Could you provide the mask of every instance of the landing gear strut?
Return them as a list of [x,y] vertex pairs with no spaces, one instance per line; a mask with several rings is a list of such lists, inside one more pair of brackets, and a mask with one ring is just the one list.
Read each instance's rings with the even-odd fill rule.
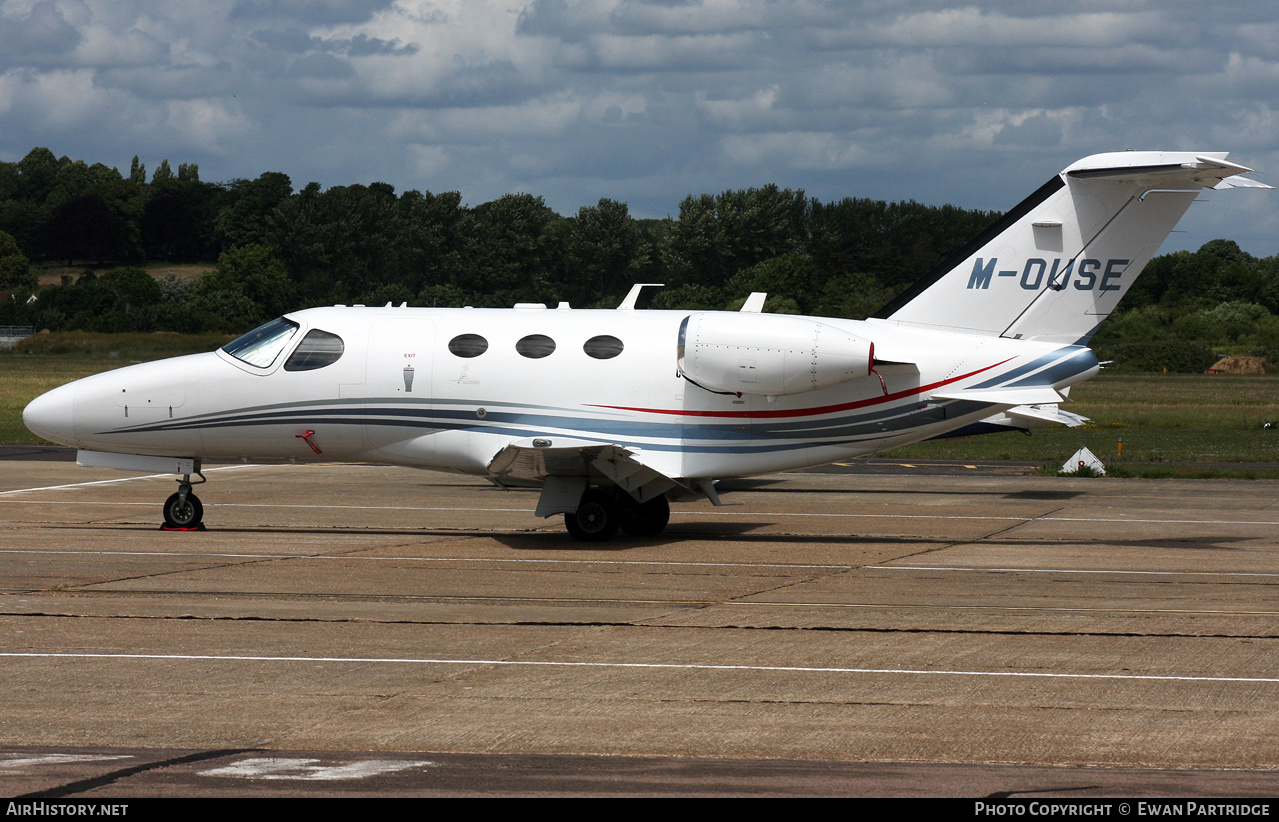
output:
[[[199,499],[191,491],[193,483],[189,480],[191,475],[187,474],[179,481],[179,490],[168,498],[163,506],[164,524],[161,530],[203,530],[203,506]],[[196,471],[201,483],[206,481],[202,473]]]

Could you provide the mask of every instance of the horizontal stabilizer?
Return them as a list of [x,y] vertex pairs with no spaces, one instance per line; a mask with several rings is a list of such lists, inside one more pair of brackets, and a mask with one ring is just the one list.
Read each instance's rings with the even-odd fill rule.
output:
[[1056,404],[1021,406],[1010,408],[1002,413],[1016,421],[1037,422],[1048,424],[1057,424],[1072,428],[1081,426],[1088,422],[1089,418],[1071,412],[1063,411]]
[[1214,187],[1215,190],[1223,190],[1237,188],[1242,188],[1273,190],[1274,187],[1253,179],[1243,176],[1233,176],[1223,180]]
[[1048,386],[1032,386],[1021,388],[1003,388],[966,390],[933,394],[932,399],[963,400],[994,405],[1023,406],[1054,404],[1063,401],[1064,397],[1056,390]]

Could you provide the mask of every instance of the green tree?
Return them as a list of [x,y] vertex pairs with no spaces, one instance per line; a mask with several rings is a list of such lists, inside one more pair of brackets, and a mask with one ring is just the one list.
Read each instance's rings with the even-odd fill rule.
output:
[[33,148],[18,164],[19,185],[17,194],[18,198],[43,206],[56,184],[59,165],[59,161],[49,149],[41,147]]
[[296,290],[283,265],[269,246],[250,245],[230,249],[219,257],[216,268],[198,280],[191,297],[196,309],[206,315],[207,324],[218,330],[233,331],[238,328],[247,328],[298,307]]
[[805,313],[813,315],[854,319],[866,319],[896,296],[897,289],[886,286],[870,273],[840,273],[827,279]]
[[152,184],[159,184],[175,179],[169,163],[166,157],[157,167],[153,173]]
[[971,211],[950,206],[934,207],[912,202],[889,202],[858,198],[847,198],[828,204],[812,202],[811,231],[811,252],[819,270],[830,276],[845,274],[868,274],[898,293],[945,261],[950,255],[981,234],[999,215],[995,212]]
[[254,180],[236,180],[231,183],[223,206],[216,219],[216,230],[223,249],[239,246],[268,242],[269,225],[268,220],[273,211],[288,199],[292,191],[291,179],[281,172],[265,172]]
[[180,178],[149,187],[140,222],[141,239],[147,259],[177,261],[211,260],[217,257],[214,224],[225,190],[218,186],[193,180]]
[[475,229],[474,249],[461,286],[489,305],[501,305],[523,300],[551,301],[557,299],[563,248],[563,220],[545,204],[543,198],[523,193],[508,194],[474,209]]
[[[738,272],[728,283],[725,291],[737,301],[732,306],[738,308],[750,292],[763,292],[769,295],[764,310],[775,313],[807,313],[813,301],[813,284],[817,277],[817,271],[810,257],[802,254],[789,254],[769,259]],[[795,308],[783,311],[780,307],[784,301]]]
[[19,293],[34,293],[38,285],[37,277],[30,269],[28,258],[22,253],[17,243],[12,236],[4,232],[0,232],[0,291]]
[[97,263],[139,259],[141,255],[137,227],[129,220],[124,203],[117,201],[109,202],[102,194],[94,193],[70,199],[54,208],[50,218],[39,229],[36,240],[42,256],[65,260],[69,266],[77,260]]
[[639,269],[648,262],[649,249],[634,219],[629,216],[627,204],[601,198],[596,206],[583,207],[569,225],[565,249],[566,286],[572,289],[564,295],[569,299],[589,304],[599,302],[606,296],[625,292]]
[[773,257],[806,252],[809,236],[809,203],[803,192],[768,185],[761,188],[727,191],[717,196],[705,194],[681,201],[679,219],[670,226],[663,261],[675,282],[720,287],[739,271]]
[[408,191],[401,196],[397,205],[400,215],[400,229],[397,239],[400,273],[396,279],[416,294],[427,288],[438,286],[455,287],[463,279],[475,232],[473,214],[462,204],[459,192],[440,193]]
[[399,253],[400,213],[393,192],[388,185],[334,187],[322,192],[317,184],[309,184],[302,192],[284,202],[273,214],[268,223],[267,241],[274,245],[291,275],[310,294],[329,300],[359,299],[395,278]]

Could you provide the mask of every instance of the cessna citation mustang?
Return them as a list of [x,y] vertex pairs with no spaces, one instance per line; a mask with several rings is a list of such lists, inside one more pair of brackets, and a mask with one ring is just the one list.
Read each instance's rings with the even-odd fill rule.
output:
[[205,461],[288,462],[338,461],[401,465],[479,475],[501,485],[541,485],[536,516],[564,514],[568,531],[579,540],[604,541],[617,532],[655,536],[667,525],[671,499],[705,498],[717,505],[716,480],[787,470],[868,455],[913,442],[970,431],[1020,429],[1083,420],[1057,408],[1071,386],[1096,374],[1100,363],[1086,344],[1202,188],[1269,187],[1237,175],[1251,170],[1227,161],[1225,153],[1125,152],[1090,156],[1065,169],[944,264],[866,321],[762,314],[763,294],[753,294],[740,312],[635,310],[641,284],[614,310],[548,309],[540,303],[499,310],[340,306],[297,311],[268,323],[214,352],[125,367],[79,380],[38,397],[23,412],[28,429],[49,440],[77,447],[79,464],[180,475],[179,489],[163,506],[167,528],[199,528],[203,511],[190,483]]

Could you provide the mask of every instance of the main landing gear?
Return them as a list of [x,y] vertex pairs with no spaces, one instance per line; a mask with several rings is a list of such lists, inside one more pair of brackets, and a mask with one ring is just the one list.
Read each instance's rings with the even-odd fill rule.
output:
[[[205,530],[202,522],[203,506],[197,496],[192,493],[193,484],[188,473],[179,481],[179,490],[168,498],[163,506],[164,522],[161,530],[184,531]],[[201,483],[206,481],[202,473],[196,471]]]
[[601,488],[588,488],[583,495],[576,512],[565,513],[565,526],[574,539],[585,542],[604,542],[610,540],[619,529],[632,536],[654,536],[661,533],[668,523],[670,512],[668,500],[662,495],[641,504],[619,489],[612,492]]

